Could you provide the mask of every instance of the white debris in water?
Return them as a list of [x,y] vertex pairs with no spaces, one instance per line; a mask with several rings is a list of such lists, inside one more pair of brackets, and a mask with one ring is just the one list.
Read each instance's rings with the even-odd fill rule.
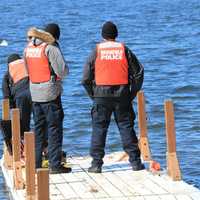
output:
[[8,42],[5,40],[0,40],[0,46],[8,46]]

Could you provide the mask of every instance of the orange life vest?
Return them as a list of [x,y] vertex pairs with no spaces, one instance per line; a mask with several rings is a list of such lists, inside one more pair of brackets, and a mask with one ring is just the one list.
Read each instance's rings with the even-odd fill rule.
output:
[[125,53],[125,48],[123,44],[118,42],[112,41],[107,41],[101,43],[97,45],[97,55],[95,63],[95,79],[96,85],[123,85],[128,84],[128,64]]
[[35,46],[30,42],[26,48],[25,51],[26,62],[27,64],[30,81],[33,83],[40,83],[49,81],[51,77],[51,73],[48,59],[46,55],[45,54],[45,49],[47,45],[46,43],[42,43],[41,45]]
[[23,59],[19,59],[14,61],[10,63],[9,64],[9,73],[14,83],[14,84],[26,77],[28,77],[28,75],[26,67]]

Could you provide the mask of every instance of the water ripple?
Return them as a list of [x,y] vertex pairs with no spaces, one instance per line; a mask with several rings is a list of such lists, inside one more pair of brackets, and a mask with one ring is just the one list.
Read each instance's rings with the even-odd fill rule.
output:
[[[0,27],[2,31],[0,37],[8,42],[8,46],[0,47],[0,81],[6,69],[6,64],[7,56],[13,52],[18,52],[22,55],[26,39],[26,31],[31,26],[43,27],[48,22],[56,22],[60,24],[61,28],[61,37],[60,42],[64,55],[70,66],[70,74],[64,82],[64,90],[62,99],[65,116],[64,121],[64,143],[63,148],[68,152],[72,151],[77,151],[82,154],[87,155],[89,151],[91,132],[91,124],[90,111],[92,104],[81,85],[82,69],[88,55],[98,41],[101,40],[101,30],[102,23],[106,20],[112,20],[118,24],[119,34],[119,40],[126,42],[127,46],[132,49],[144,66],[145,70],[145,79],[143,88],[145,92],[149,139],[153,157],[160,162],[162,167],[166,167],[165,157],[166,153],[165,125],[164,114],[164,101],[171,98],[174,102],[175,112],[177,143],[177,151],[180,162],[184,180],[200,188],[200,176],[199,172],[200,160],[200,128],[199,124],[200,118],[200,84],[199,79],[200,75],[199,68],[200,47],[197,39],[200,34],[199,29],[200,14],[199,16],[200,0],[182,1],[178,0],[170,1],[166,0],[160,1],[153,0],[145,1],[120,0],[102,1],[89,1],[91,0],[80,1],[51,0],[41,1],[37,0],[33,1],[6,0],[0,7],[0,12],[1,22]],[[110,152],[118,150],[122,150],[121,142],[117,127],[112,120],[109,130],[107,141],[106,152]],[[0,182],[0,199],[8,199],[8,193],[3,179],[1,175]],[[137,112],[137,107],[134,102],[135,111]],[[136,122],[136,130],[138,133],[137,120]],[[50,5],[47,10],[46,5]]]

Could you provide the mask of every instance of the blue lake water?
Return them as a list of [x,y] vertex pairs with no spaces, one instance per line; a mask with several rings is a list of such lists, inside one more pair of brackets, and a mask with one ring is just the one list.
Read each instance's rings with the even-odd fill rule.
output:
[[[177,141],[177,152],[184,180],[200,188],[200,87],[200,83],[199,79],[200,75],[200,44],[199,46],[200,30],[199,26],[200,18],[200,0],[161,0],[163,1],[149,0],[145,1],[139,0],[114,0],[106,1],[98,0],[94,1],[86,0],[82,1],[62,0],[49,0],[43,1],[35,0],[31,1],[27,0],[1,0],[0,9],[0,39],[4,39],[8,41],[8,47],[0,47],[0,84],[4,73],[6,69],[6,59],[9,54],[15,52],[22,54],[24,48],[26,44],[26,31],[32,26],[43,27],[44,24],[51,22],[59,23],[61,30],[61,36],[60,43],[65,57],[68,62],[70,69],[70,74],[64,81],[63,104],[65,114],[64,125],[64,143],[63,147],[67,152],[76,151],[84,154],[88,154],[91,132],[91,127],[90,110],[92,103],[85,93],[83,88],[80,83],[82,75],[83,66],[88,55],[97,42],[101,40],[101,27],[104,22],[108,20],[112,20],[118,25],[119,33],[118,40],[125,42],[130,49],[135,53],[145,68],[145,78],[143,89],[145,91],[147,116],[148,120],[148,132],[152,154],[154,159],[160,162],[162,167],[166,166],[165,156],[166,154],[166,148],[164,114],[164,101],[167,99],[172,99],[175,107],[175,114]],[[110,152],[122,150],[119,134],[116,125],[112,122],[109,129],[106,151]],[[0,171],[0,199],[9,199],[2,174]],[[2,155],[2,138],[0,144],[0,155]],[[0,92],[0,97],[2,100],[2,95]]]

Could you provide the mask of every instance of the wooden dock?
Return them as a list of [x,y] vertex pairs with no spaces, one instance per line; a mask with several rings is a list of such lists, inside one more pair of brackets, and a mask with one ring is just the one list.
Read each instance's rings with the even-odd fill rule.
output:
[[[50,200],[91,200],[95,199],[100,200],[200,200],[200,191],[196,188],[182,181],[174,181],[163,171],[153,173],[147,170],[137,171],[132,171],[128,162],[129,161],[119,161],[119,159],[123,153],[122,152],[118,152],[106,156],[104,160],[103,172],[99,174],[88,173],[87,170],[92,159],[88,157],[83,157],[75,155],[70,157],[68,161],[73,170],[72,173],[66,174],[60,174],[50,175],[49,179],[50,183],[49,185],[50,193]],[[26,193],[25,189],[19,190],[14,189],[13,178],[13,170],[9,170],[4,167],[2,158],[1,163],[2,170],[7,184],[14,200],[26,200]]]
[[48,169],[35,169],[35,140],[33,132],[25,132],[24,137],[24,144],[25,150],[22,157],[20,138],[20,120],[19,109],[12,109],[10,112],[8,99],[3,100],[2,109],[2,119],[6,121],[12,121],[12,156],[5,144],[4,146],[4,153],[0,163],[5,180],[10,190],[11,199],[18,200],[107,200],[200,200],[200,190],[182,181],[182,177],[176,152],[176,141],[173,102],[169,100],[165,102],[166,146],[167,144],[166,161],[167,170],[161,170],[158,163],[154,162],[150,150],[147,132],[147,124],[145,106],[145,101],[143,92],[138,92],[138,113],[139,141],[139,145],[141,152],[141,156],[147,168],[141,171],[133,171],[129,164],[127,155],[122,152],[113,153],[105,156],[104,161],[103,170],[101,174],[88,173],[87,171],[92,159],[88,156],[82,156],[75,153],[68,155],[67,162],[72,168],[72,173],[66,174],[48,174]]

